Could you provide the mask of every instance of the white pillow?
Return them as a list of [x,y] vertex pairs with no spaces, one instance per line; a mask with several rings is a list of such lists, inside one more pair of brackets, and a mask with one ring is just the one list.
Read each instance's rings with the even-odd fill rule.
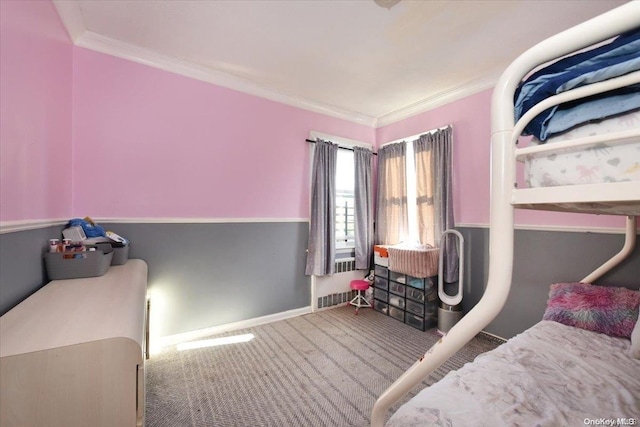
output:
[[640,314],[639,318],[632,332],[631,337],[631,355],[635,358],[640,359]]

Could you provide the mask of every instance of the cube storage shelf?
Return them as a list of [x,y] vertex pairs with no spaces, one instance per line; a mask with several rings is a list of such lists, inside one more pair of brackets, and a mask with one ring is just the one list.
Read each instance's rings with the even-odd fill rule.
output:
[[375,271],[373,292],[374,298],[373,308],[377,311],[394,318],[422,331],[435,327],[437,323],[438,298],[437,293],[437,276],[425,278],[417,278],[397,272],[390,271],[387,267],[380,265],[375,265]]

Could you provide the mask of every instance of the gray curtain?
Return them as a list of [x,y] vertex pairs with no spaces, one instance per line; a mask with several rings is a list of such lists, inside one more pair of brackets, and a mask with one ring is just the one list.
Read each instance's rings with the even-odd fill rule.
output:
[[321,276],[335,273],[335,206],[336,190],[335,183],[338,145],[317,138],[314,150],[312,181],[311,210],[308,253],[305,271],[307,275],[314,275]]
[[[423,135],[413,143],[416,166],[418,227],[420,242],[438,246],[442,233],[446,230],[454,227],[452,176],[452,128],[448,127],[432,133]],[[449,234],[441,249],[445,251],[444,276],[444,281],[450,283],[458,280],[458,252],[455,237]]]
[[379,244],[397,244],[404,240],[408,237],[408,217],[406,171],[406,142],[399,142],[381,147],[378,151],[378,187],[377,191],[375,241]]
[[373,243],[373,230],[372,181],[372,159],[373,155],[371,150],[360,147],[354,147],[355,193],[354,207],[355,213],[355,263],[356,269],[369,269]]

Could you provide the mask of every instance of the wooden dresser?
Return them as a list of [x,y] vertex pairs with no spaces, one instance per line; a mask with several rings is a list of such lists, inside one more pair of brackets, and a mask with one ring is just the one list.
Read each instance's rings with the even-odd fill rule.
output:
[[144,358],[146,331],[146,306],[147,264],[141,260],[130,260],[124,265],[112,266],[103,277],[52,281],[15,307],[0,318],[0,426],[5,427],[74,427],[101,426],[115,427],[140,426],[144,424],[145,389],[144,380]]

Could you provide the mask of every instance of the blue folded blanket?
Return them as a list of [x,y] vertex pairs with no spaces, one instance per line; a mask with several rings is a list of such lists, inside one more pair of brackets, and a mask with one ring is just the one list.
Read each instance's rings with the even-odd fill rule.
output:
[[[516,121],[536,104],[553,95],[582,86],[621,76],[640,69],[640,28],[619,36],[608,44],[564,58],[536,72],[519,86],[515,94],[515,116]],[[526,127],[523,134],[536,136],[541,142],[555,134],[563,132],[577,125],[591,121],[598,120],[640,108],[640,85],[633,85],[559,105],[546,110],[534,118]]]
[[103,227],[88,221],[85,219],[75,218],[70,220],[67,226],[70,227],[77,226],[81,226],[87,238],[104,237],[107,235]]

